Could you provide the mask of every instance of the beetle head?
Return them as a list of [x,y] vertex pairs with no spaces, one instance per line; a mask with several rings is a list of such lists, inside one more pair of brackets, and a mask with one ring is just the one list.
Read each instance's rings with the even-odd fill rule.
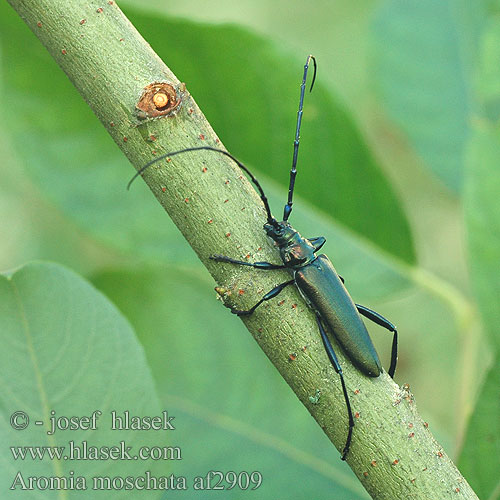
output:
[[294,235],[297,232],[291,226],[288,222],[284,221],[279,222],[273,219],[264,225],[264,229],[269,237],[272,239],[281,247],[287,243]]

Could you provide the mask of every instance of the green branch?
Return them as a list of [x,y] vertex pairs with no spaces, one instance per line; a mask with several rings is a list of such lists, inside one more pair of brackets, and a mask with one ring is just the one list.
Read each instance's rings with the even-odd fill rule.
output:
[[[114,2],[71,0],[8,0],[56,60],[132,164],[138,169],[157,155],[184,148],[206,145],[222,147],[214,132],[185,87],[159,58],[125,17]],[[249,253],[251,260],[279,262],[279,256],[262,229],[265,213],[260,199],[242,173],[228,158],[208,150],[176,156],[170,162],[162,161],[144,173],[144,180],[217,282],[229,303],[235,296],[239,307],[248,307],[276,284],[280,270],[268,273],[212,262],[208,258],[211,253],[218,253],[244,259]],[[351,449],[347,461],[371,496],[377,499],[477,498],[417,413],[413,397],[406,388],[401,389],[384,373],[376,379],[365,377],[353,367],[338,348],[356,421]],[[347,431],[347,414],[338,377],[331,366],[322,346],[314,318],[295,289],[288,287],[282,294],[288,303],[297,303],[297,308],[280,308],[278,299],[260,308],[244,322],[257,342],[336,447],[343,449]],[[165,85],[165,95],[154,100],[151,84]],[[283,282],[290,277],[283,271]]]

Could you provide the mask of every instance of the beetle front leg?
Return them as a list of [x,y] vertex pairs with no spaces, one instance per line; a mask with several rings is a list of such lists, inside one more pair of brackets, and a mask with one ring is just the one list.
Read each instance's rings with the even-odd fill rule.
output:
[[345,460],[350,447],[352,437],[352,433],[354,425],[354,420],[350,403],[343,375],[343,372],[332,345],[326,333],[322,323],[320,315],[316,312],[316,318],[324,346],[329,359],[340,378],[344,397],[348,413],[349,426],[347,439],[342,453],[341,460]]
[[276,269],[283,269],[287,266],[265,262],[258,262],[252,263],[244,261],[233,259],[229,257],[221,255],[210,255],[209,258],[218,262],[223,262],[240,265],[247,266],[259,269],[267,270]]
[[321,236],[322,237],[318,237],[308,238],[309,242],[314,246],[315,250],[315,252],[319,251],[321,247],[325,244],[326,240],[326,238]]
[[393,339],[391,353],[391,363],[389,369],[388,374],[393,378],[395,371],[397,362],[398,346],[398,333],[396,327],[388,320],[378,313],[364,306],[357,304],[355,304],[358,310],[358,312],[380,326],[384,327],[389,331],[393,333]]
[[264,297],[256,303],[253,307],[248,310],[243,310],[231,309],[231,312],[240,316],[244,316],[251,315],[259,305],[268,300],[275,297],[287,286],[295,282],[294,280],[290,280],[290,281],[282,283],[283,284],[278,285],[270,291],[264,295]]

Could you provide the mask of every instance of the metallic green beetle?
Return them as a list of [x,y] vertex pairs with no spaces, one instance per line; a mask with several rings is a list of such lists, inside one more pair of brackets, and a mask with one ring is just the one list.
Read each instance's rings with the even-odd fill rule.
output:
[[340,378],[348,414],[349,424],[348,434],[341,458],[345,460],[349,451],[354,423],[350,402],[346,388],[342,370],[327,332],[332,333],[342,347],[346,355],[361,372],[370,377],[378,377],[382,370],[380,361],[360,314],[393,333],[391,361],[388,373],[392,378],[396,369],[398,334],[394,325],[378,313],[361,305],[354,303],[345,287],[343,278],[339,275],[326,255],[314,255],[326,242],[325,237],[304,238],[289,224],[288,219],[292,210],[292,204],[298,154],[300,131],[307,74],[310,61],[314,62],[314,73],[310,90],[312,90],[316,75],[316,61],[312,55],[307,57],[302,80],[288,195],[288,200],[285,206],[283,220],[278,222],[272,215],[267,199],[260,184],[247,167],[226,151],[208,146],[190,148],[165,154],[148,163],[137,172],[128,185],[151,165],[165,158],[192,151],[206,150],[218,152],[232,159],[243,170],[247,173],[259,192],[267,214],[267,221],[264,228],[268,236],[278,244],[282,264],[274,264],[267,262],[251,262],[237,260],[221,255],[212,255],[210,258],[216,261],[251,267],[264,270],[285,269],[290,272],[292,279],[276,286],[262,297],[254,306],[247,310],[232,309],[231,311],[239,316],[250,315],[263,302],[275,297],[288,285],[295,284],[308,305],[314,312],[325,350],[333,366]]

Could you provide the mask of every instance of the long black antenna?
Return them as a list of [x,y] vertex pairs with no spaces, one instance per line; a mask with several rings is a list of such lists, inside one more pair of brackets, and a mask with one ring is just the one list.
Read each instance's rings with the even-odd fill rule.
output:
[[126,189],[129,189],[134,180],[144,172],[148,168],[155,163],[164,159],[170,157],[183,153],[202,150],[214,151],[225,155],[235,162],[243,171],[247,173],[251,180],[255,185],[260,193],[260,197],[265,207],[267,215],[268,223],[276,226],[277,222],[272,215],[269,206],[268,200],[260,184],[253,174],[249,170],[249,169],[227,151],[208,146],[201,146],[199,147],[193,147],[164,154],[152,160],[139,169],[129,182]]
[[301,86],[299,106],[297,117],[296,134],[295,133],[294,148],[292,167],[290,173],[290,179],[287,203],[284,208],[284,213],[283,220],[287,221],[292,210],[292,204],[293,194],[296,174],[297,172],[296,168],[300,138],[300,131],[303,109],[303,105],[305,90],[308,69],[310,61],[312,60],[314,65],[314,72],[312,82],[309,90],[312,91],[316,77],[317,65],[314,56],[310,55],[307,58],[304,68],[303,78]]

